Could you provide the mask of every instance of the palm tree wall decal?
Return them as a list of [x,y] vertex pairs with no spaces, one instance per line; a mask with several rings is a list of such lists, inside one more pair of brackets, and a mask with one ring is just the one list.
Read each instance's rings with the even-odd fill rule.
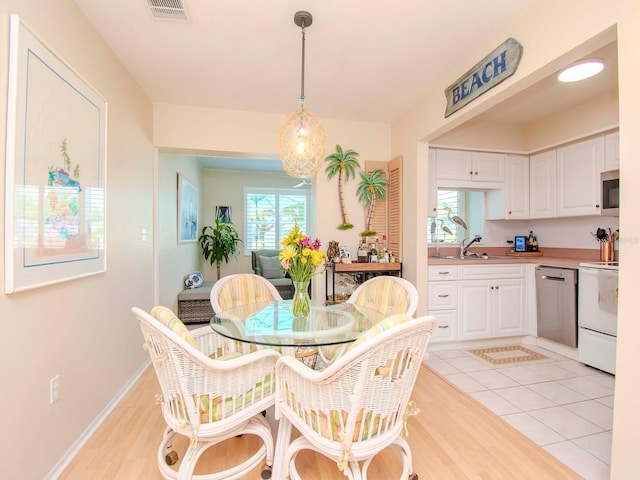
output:
[[377,234],[370,229],[377,200],[381,200],[385,198],[386,194],[386,185],[390,182],[384,176],[384,171],[381,169],[375,169],[369,176],[366,172],[360,171],[361,180],[356,192],[359,201],[363,203],[364,207],[368,209],[365,224],[365,231],[361,233],[361,236],[371,236]]
[[351,149],[344,151],[340,145],[336,145],[336,152],[326,157],[325,161],[329,163],[325,170],[329,180],[338,173],[338,180],[339,200],[342,222],[337,228],[341,230],[347,230],[353,228],[353,224],[348,221],[344,199],[343,186],[344,182],[355,176],[355,170],[360,167],[357,157],[359,154]]

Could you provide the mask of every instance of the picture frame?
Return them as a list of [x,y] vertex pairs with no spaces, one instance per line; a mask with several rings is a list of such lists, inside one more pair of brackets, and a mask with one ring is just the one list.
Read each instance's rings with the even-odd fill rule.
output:
[[106,137],[107,101],[59,56],[46,45],[13,13],[10,17],[9,68],[7,106],[7,143],[5,163],[5,293],[12,293],[106,272]]
[[229,223],[232,221],[231,210],[231,206],[216,206],[216,219],[224,223]]
[[188,180],[182,174],[178,174],[178,243],[189,243],[197,241],[198,231],[198,189]]

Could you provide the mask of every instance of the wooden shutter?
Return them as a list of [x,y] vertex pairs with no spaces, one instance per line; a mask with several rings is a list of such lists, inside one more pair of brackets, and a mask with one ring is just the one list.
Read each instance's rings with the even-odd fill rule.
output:
[[388,163],[388,176],[389,182],[387,194],[387,202],[388,217],[387,221],[388,229],[387,239],[388,247],[396,256],[396,260],[400,262],[402,258],[402,156],[397,156]]
[[[365,170],[368,174],[377,169],[381,169],[385,172],[385,176],[389,181],[386,190],[386,199],[377,202],[376,207],[372,221],[371,228],[377,232],[377,236],[382,243],[382,235],[386,235],[387,248],[395,254],[397,261],[401,261],[402,229],[402,156],[398,156],[388,162],[376,161],[365,161]],[[366,219],[366,209],[365,211],[365,221]]]

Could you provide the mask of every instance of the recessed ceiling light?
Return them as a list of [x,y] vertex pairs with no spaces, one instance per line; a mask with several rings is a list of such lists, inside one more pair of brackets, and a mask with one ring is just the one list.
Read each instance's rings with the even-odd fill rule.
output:
[[557,77],[560,82],[573,82],[583,80],[591,77],[601,72],[604,68],[604,61],[597,59],[588,59],[573,64],[560,72]]

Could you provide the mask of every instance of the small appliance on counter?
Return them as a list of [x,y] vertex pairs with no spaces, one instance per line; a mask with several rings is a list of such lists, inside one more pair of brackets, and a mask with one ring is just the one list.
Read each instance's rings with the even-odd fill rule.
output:
[[533,235],[533,231],[530,231],[528,236],[515,236],[513,255],[521,255],[530,254],[537,255],[539,251],[538,246],[537,238]]

